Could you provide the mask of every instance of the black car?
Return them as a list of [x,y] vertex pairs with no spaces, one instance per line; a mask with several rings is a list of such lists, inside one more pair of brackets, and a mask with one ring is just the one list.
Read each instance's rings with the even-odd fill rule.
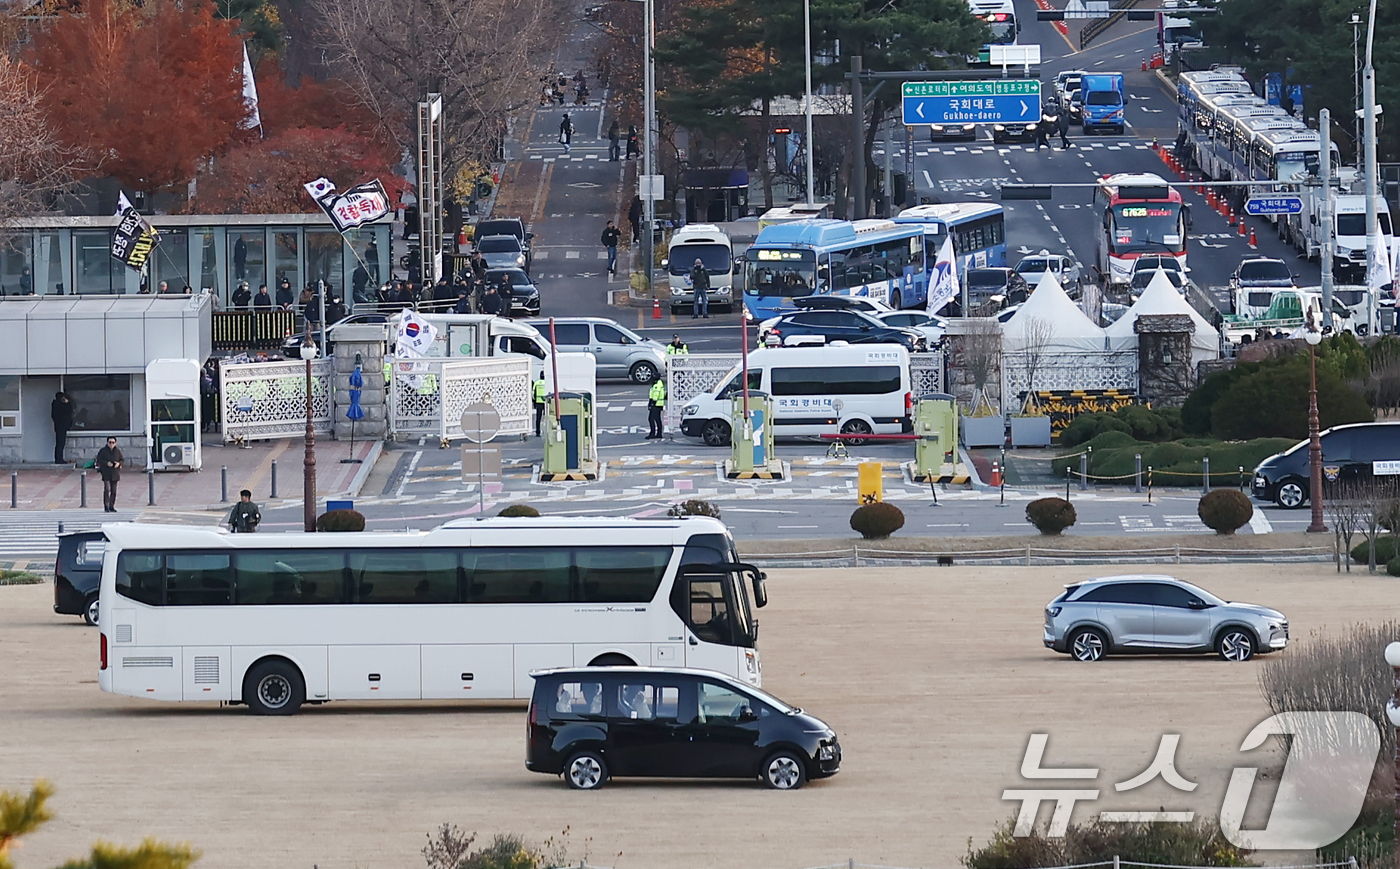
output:
[[946,139],[965,140],[977,140],[976,125],[972,123],[951,123],[947,124],[934,124],[930,126],[930,141],[935,142]]
[[[1325,484],[1369,481],[1378,470],[1377,463],[1389,463],[1383,469],[1390,473],[1400,472],[1400,422],[1371,422],[1335,426],[1321,433],[1323,479]],[[1285,508],[1298,508],[1308,501],[1310,484],[1309,440],[1304,440],[1284,452],[1267,458],[1254,469],[1252,491],[1255,498],[1265,501],[1272,501]]]
[[485,276],[485,282],[488,287],[494,286],[499,294],[502,290],[504,277],[509,276],[511,284],[511,296],[508,309],[504,313],[509,316],[521,315],[538,316],[541,311],[541,300],[538,287],[523,270],[516,268],[487,269]]
[[969,269],[966,274],[966,281],[969,313],[973,316],[990,316],[1007,307],[1025,302],[1031,290],[1025,279],[1013,269],[1004,267]]
[[912,329],[889,326],[868,313],[846,309],[823,310],[817,309],[800,311],[780,316],[774,321],[765,321],[766,331],[759,339],[790,346],[800,344],[842,341],[853,344],[862,343],[895,343],[903,345],[909,352],[920,352],[925,349],[926,341],[922,333]]
[[526,231],[523,221],[518,218],[495,218],[480,221],[475,225],[473,239],[481,239],[495,235],[511,235],[517,237],[526,259],[525,267],[528,269],[532,262],[532,241],[534,234]]
[[55,565],[54,610],[58,614],[81,615],[89,625],[98,625],[98,599],[103,553],[106,541],[102,531],[83,531],[59,535],[59,547]]
[[1034,141],[1039,122],[1029,123],[1000,123],[992,125],[992,136],[994,143],[1000,144],[1012,141]]
[[613,776],[757,778],[770,788],[792,790],[810,779],[830,776],[838,772],[842,754],[836,734],[826,723],[758,689],[718,673],[703,670],[632,667],[588,667],[533,672],[535,687],[528,714],[526,767],[531,771],[562,776],[571,788],[586,790],[602,787]]

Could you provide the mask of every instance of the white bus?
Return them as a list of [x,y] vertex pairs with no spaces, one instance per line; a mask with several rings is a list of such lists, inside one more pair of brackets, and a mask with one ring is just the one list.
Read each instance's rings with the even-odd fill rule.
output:
[[670,304],[672,313],[688,310],[694,301],[694,290],[690,275],[696,261],[700,259],[708,274],[711,286],[707,296],[709,304],[730,311],[734,311],[733,286],[734,261],[731,240],[725,232],[713,224],[690,224],[676,231],[668,244],[667,267],[671,296]]
[[767,603],[762,572],[739,562],[728,530],[717,519],[575,519],[543,518],[458,520],[426,532],[331,534],[228,534],[221,529],[120,523],[107,524],[99,609],[101,624],[99,686],[106,692],[170,701],[218,701],[247,704],[257,714],[292,714],[306,701],[530,698],[532,670],[587,665],[646,665],[710,669],[760,685],[755,609]]

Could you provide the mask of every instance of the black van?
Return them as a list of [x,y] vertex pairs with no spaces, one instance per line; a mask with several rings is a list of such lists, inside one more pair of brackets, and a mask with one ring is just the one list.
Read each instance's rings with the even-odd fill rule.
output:
[[98,620],[98,599],[103,553],[106,541],[102,531],[83,531],[59,535],[59,547],[55,563],[54,610],[58,614],[81,615],[89,625],[97,626]]
[[[1400,422],[1375,422],[1340,425],[1321,432],[1323,480],[1328,484],[1371,480],[1377,462],[1400,462]],[[1265,501],[1273,501],[1283,508],[1298,508],[1308,501],[1310,484],[1309,441],[1305,439],[1288,450],[1265,459],[1254,471],[1252,491],[1255,498]],[[1395,474],[1393,463],[1387,470]]]
[[535,234],[526,231],[523,221],[519,218],[494,218],[480,221],[474,226],[473,239],[478,241],[489,236],[498,235],[511,235],[518,239],[526,259],[525,268],[527,273],[532,262],[532,251],[530,243]]
[[571,789],[598,789],[612,776],[757,778],[774,789],[796,789],[809,779],[829,776],[838,772],[842,754],[836,734],[828,725],[768,694],[722,674],[703,670],[632,667],[594,667],[534,671],[535,688],[529,709],[526,768],[532,771],[563,776]]

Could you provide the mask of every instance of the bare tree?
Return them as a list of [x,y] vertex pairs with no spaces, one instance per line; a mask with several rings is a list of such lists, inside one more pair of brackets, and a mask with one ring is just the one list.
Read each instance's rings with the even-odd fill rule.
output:
[[42,104],[44,93],[34,73],[4,54],[0,53],[0,151],[0,224],[53,210],[52,197],[69,182],[81,156],[77,151],[61,144]]
[[462,172],[480,168],[497,158],[510,113],[536,95],[542,58],[550,58],[568,28],[559,25],[573,16],[565,0],[394,0],[313,0],[325,23],[327,48],[337,57],[336,66],[361,102],[407,152],[416,150],[416,104],[429,93],[442,93],[445,119],[444,177],[450,185]]
[[1036,375],[1044,364],[1049,350],[1054,345],[1055,329],[1053,322],[1041,317],[1032,317],[1026,321],[1022,328],[1023,350],[1027,380],[1026,395],[1022,407],[1022,414],[1026,416],[1040,415],[1040,409],[1035,390]]
[[1002,343],[1000,324],[994,319],[979,319],[956,321],[958,329],[953,333],[951,366],[962,371],[967,380],[973,387],[973,392],[967,412],[968,416],[990,416],[996,414],[987,392],[987,385],[1000,368]]
[[1382,532],[1392,530],[1400,508],[1395,505],[1400,497],[1400,481],[1393,477],[1388,478],[1375,478],[1370,484],[1358,486],[1361,512],[1361,529],[1368,544],[1368,572],[1372,573],[1376,572],[1376,545]]
[[1350,573],[1352,540],[1356,532],[1361,528],[1364,515],[1364,489],[1355,482],[1346,482],[1325,487],[1326,493],[1324,508],[1333,527],[1338,549],[1337,571],[1341,573],[1343,561],[1346,566],[1346,571]]

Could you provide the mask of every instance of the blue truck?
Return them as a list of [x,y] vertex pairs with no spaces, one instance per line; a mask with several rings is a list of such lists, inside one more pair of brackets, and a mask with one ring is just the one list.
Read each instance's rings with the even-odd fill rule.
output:
[[1081,101],[1083,109],[1083,130],[1087,134],[1097,130],[1111,130],[1121,135],[1126,131],[1126,92],[1123,72],[1118,72],[1084,74],[1081,79]]

